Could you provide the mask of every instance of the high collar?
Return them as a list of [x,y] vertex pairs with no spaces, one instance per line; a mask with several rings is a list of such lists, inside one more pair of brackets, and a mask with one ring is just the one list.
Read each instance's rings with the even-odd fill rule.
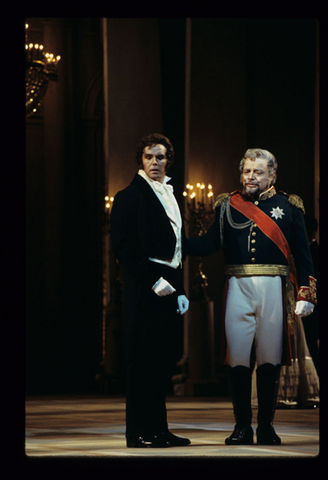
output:
[[276,195],[276,191],[274,186],[271,186],[269,189],[263,192],[259,195],[259,200],[266,200]]
[[[266,200],[276,195],[276,191],[274,186],[271,186],[271,187],[260,194],[257,200],[260,201]],[[241,194],[243,195],[252,201],[254,201],[254,197],[252,195],[245,193]]]

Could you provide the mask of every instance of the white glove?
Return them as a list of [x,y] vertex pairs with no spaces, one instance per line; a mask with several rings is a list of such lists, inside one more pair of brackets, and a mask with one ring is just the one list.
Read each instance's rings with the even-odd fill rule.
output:
[[314,308],[314,304],[311,303],[306,301],[298,301],[296,302],[295,313],[297,315],[303,317],[310,315],[313,312]]
[[177,313],[181,314],[182,315],[188,310],[189,306],[189,301],[185,295],[179,295],[177,298],[178,306]]
[[169,295],[176,291],[176,289],[169,284],[163,277],[159,277],[161,278],[153,285],[152,290],[159,296],[164,296]]

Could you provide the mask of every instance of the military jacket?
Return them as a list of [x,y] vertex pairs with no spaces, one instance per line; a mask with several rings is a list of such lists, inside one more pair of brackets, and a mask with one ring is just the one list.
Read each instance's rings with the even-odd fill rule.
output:
[[[222,247],[223,250],[227,275],[235,274],[246,275],[276,274],[288,275],[288,261],[277,244],[262,231],[260,226],[231,205],[231,200],[234,195],[240,195],[239,191],[223,194],[218,197],[215,206],[215,219],[213,224],[205,235],[187,240],[187,255],[207,256]],[[305,300],[316,304],[316,291],[313,265],[304,220],[304,208],[302,200],[297,195],[288,195],[283,192],[277,193],[274,187],[270,189],[260,195],[257,201],[251,196],[243,194],[243,199],[254,204],[266,215],[275,222],[283,234],[288,243],[296,270],[298,285],[297,300]]]

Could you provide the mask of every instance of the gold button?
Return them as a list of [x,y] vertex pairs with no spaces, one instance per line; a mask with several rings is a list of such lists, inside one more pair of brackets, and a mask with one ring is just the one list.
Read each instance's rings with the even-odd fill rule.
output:
[[250,260],[253,262],[257,261],[256,260],[254,257]]
[[253,239],[251,241],[252,244],[256,243],[256,241],[257,240]]
[[258,226],[257,225],[255,222],[253,226],[254,228]]
[[256,248],[252,248],[251,251],[252,253],[256,252]]
[[252,232],[252,236],[256,236],[257,233],[256,232]]
[[254,204],[257,205],[260,203],[257,201],[255,201]]

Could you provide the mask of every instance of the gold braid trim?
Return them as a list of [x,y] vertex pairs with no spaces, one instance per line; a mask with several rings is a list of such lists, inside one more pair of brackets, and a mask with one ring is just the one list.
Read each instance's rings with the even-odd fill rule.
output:
[[288,196],[288,202],[297,207],[298,208],[300,208],[303,212],[305,215],[305,210],[304,205],[302,199],[298,196],[294,194],[292,194]]
[[215,202],[214,206],[214,210],[217,206],[223,205],[221,204],[231,195],[228,193],[223,193],[219,195],[218,195]]
[[277,276],[275,275],[284,276],[288,276],[289,272],[288,266],[284,265],[266,264],[242,264],[238,265],[225,265],[225,274],[232,276],[245,276],[262,275]]
[[297,320],[297,318],[295,314],[296,298],[296,294],[294,285],[292,283],[288,277],[286,279],[286,299],[287,319],[287,323],[288,333],[291,335],[295,334],[294,333],[294,325],[293,325]]

